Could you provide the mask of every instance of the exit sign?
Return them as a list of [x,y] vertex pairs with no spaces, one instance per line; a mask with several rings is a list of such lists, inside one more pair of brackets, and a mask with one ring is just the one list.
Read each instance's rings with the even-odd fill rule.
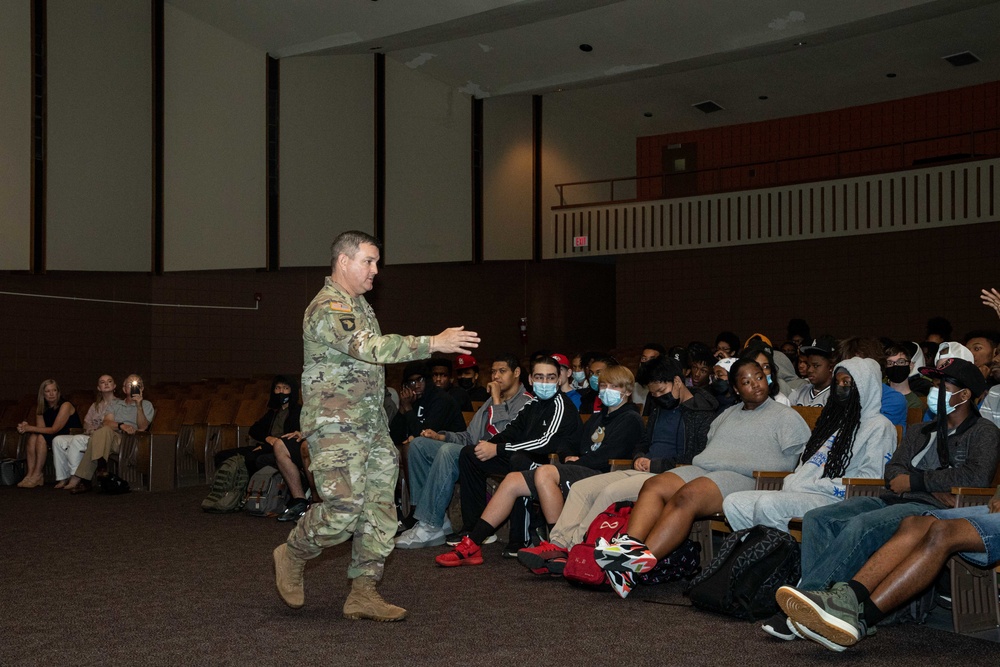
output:
[[574,247],[587,247],[589,243],[589,239],[588,236],[576,236],[573,240]]

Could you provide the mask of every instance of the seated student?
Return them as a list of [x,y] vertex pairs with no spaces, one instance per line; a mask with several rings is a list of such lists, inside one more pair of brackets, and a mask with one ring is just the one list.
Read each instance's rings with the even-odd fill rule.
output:
[[827,403],[833,376],[832,372],[836,360],[836,340],[829,336],[824,336],[801,347],[800,351],[807,360],[806,378],[809,383],[799,389],[788,397],[792,406],[812,406],[821,407]]
[[741,491],[728,496],[723,504],[727,519],[735,531],[761,524],[785,531],[789,520],[801,516],[811,509],[842,500],[845,496],[844,477],[880,478],[896,444],[896,432],[892,425],[879,411],[881,400],[881,373],[877,363],[872,359],[853,358],[839,362],[835,370],[835,383],[831,397],[821,414],[794,471],[785,478],[781,491]]
[[594,554],[597,562],[610,576],[611,585],[621,597],[627,596],[633,585],[633,575],[648,571],[686,540],[695,519],[722,511],[724,498],[734,492],[754,489],[755,483],[751,473],[755,470],[789,470],[794,467],[810,435],[809,427],[796,412],[771,400],[763,370],[751,358],[743,357],[733,365],[730,376],[735,377],[736,389],[743,403],[734,405],[716,418],[709,430],[707,447],[687,466],[680,466],[646,481],[631,514],[627,532],[609,542],[599,538]]
[[602,406],[599,396],[599,375],[607,366],[616,363],[612,358],[601,354],[589,353],[594,355],[589,360],[586,367],[588,378],[588,386],[579,391],[580,395],[580,405],[579,414],[592,414],[600,412]]
[[789,320],[786,330],[786,338],[795,344],[797,352],[803,345],[807,345],[813,338],[809,325],[804,319],[794,318]]
[[546,521],[550,526],[555,523],[562,511],[564,500],[571,487],[580,481],[610,470],[609,460],[628,455],[643,433],[643,421],[636,408],[629,400],[634,382],[633,374],[625,366],[613,365],[604,369],[601,375],[599,390],[603,406],[601,412],[594,414],[583,427],[580,440],[562,463],[542,465],[526,471],[508,473],[469,534],[450,552],[436,556],[436,564],[446,567],[483,564],[481,546],[509,516],[516,500],[525,497],[539,501]]
[[465,427],[465,421],[459,405],[454,398],[431,381],[430,366],[422,361],[415,361],[405,364],[403,371],[403,385],[399,393],[400,400],[399,411],[389,426],[393,440],[398,445],[404,444],[426,429],[437,431],[462,431]]
[[992,330],[976,330],[965,333],[964,346],[969,349],[973,357],[973,362],[981,371],[990,385],[990,365],[1000,345],[1000,332]]
[[649,390],[649,417],[642,435],[632,452],[632,469],[609,472],[579,481],[572,485],[557,521],[550,531],[549,539],[538,546],[519,550],[517,560],[537,574],[547,573],[547,562],[566,556],[569,549],[581,542],[593,519],[613,503],[621,501],[635,501],[645,481],[678,465],[690,464],[693,458],[704,450],[710,425],[717,414],[718,401],[707,390],[685,387],[681,366],[670,357],[661,357],[651,361],[641,369]]
[[886,377],[889,386],[901,394],[906,402],[907,409],[925,409],[924,403],[918,394],[910,388],[910,375],[914,368],[914,364],[912,358],[913,348],[920,348],[912,343],[895,343],[885,348],[886,366]]
[[1000,429],[988,420],[981,417],[971,400],[985,390],[985,380],[972,363],[957,358],[946,360],[937,368],[921,368],[921,373],[936,380],[927,404],[937,413],[937,420],[920,428],[909,429],[884,470],[888,489],[879,497],[856,497],[810,511],[804,515],[802,539],[802,577],[799,588],[803,590],[823,590],[836,582],[846,580],[859,570],[867,559],[890,538],[904,517],[920,515],[930,510],[947,508],[952,501],[950,491],[953,486],[988,486],[997,466]]
[[273,464],[281,473],[288,488],[291,499],[283,513],[276,518],[280,522],[297,521],[308,509],[301,474],[307,470],[301,452],[301,443],[304,439],[301,433],[300,417],[302,408],[299,399],[299,383],[279,374],[273,378],[266,411],[248,430],[248,446],[219,451],[215,456],[215,463],[217,468],[228,458],[235,455],[244,455],[248,472],[251,476],[262,467]]
[[444,544],[452,529],[446,513],[459,475],[458,461],[461,449],[496,435],[505,429],[531,398],[521,383],[521,372],[517,357],[511,354],[501,354],[494,359],[491,370],[491,380],[487,387],[492,397],[480,407],[465,430],[457,432],[426,429],[410,442],[407,459],[414,522],[396,538],[396,548],[411,549]]
[[[842,360],[856,357],[874,359],[879,365],[881,375],[885,370],[885,346],[878,340],[874,338],[849,337],[840,341],[838,348],[838,357]],[[888,418],[892,424],[905,427],[907,419],[907,403],[905,397],[899,392],[885,384],[880,383],[882,395],[882,402],[881,413]]]
[[490,395],[488,390],[479,384],[479,375],[480,369],[476,360],[472,355],[464,354],[458,356],[455,363],[456,369],[456,385],[468,393],[469,397],[472,402],[485,402],[490,400]]
[[[640,383],[638,379],[642,373],[644,365],[649,364],[652,360],[665,355],[666,351],[664,347],[656,343],[646,343],[641,352],[638,365],[635,376],[636,380],[632,397],[633,403],[639,404],[645,406],[647,403],[648,388]],[[644,407],[643,413],[648,414]]]
[[25,421],[17,425],[18,433],[30,433],[26,447],[27,469],[26,475],[16,486],[23,488],[32,488],[44,486],[44,467],[48,449],[57,435],[67,435],[73,428],[81,428],[80,419],[73,404],[67,399],[63,399],[56,380],[48,379],[43,381],[39,387],[35,421],[33,425]]
[[432,382],[436,388],[452,397],[459,406],[460,411],[469,412],[473,410],[470,397],[467,391],[453,383],[453,365],[450,359],[443,357],[435,357],[426,361]]
[[764,360],[758,357],[758,361],[764,369],[768,377],[769,386],[777,383],[779,392],[785,399],[777,398],[776,394],[772,393],[772,397],[779,402],[786,405],[790,405],[787,398],[807,382],[797,376],[794,365],[786,356],[781,354],[775,355],[773,346],[769,338],[760,333],[756,333],[747,339],[739,356],[744,356],[748,348],[753,347],[762,348],[767,358],[767,365],[763,366]]
[[559,363],[560,371],[558,382],[558,389],[572,401],[575,407],[579,410],[581,403],[581,397],[579,392],[572,387],[571,372],[571,366],[567,356],[560,354],[554,353],[550,356]]
[[571,358],[572,384],[573,388],[579,391],[589,384],[586,371],[584,365],[582,354],[576,354]]
[[95,399],[88,410],[82,424],[83,434],[71,435],[57,435],[53,440],[52,448],[55,473],[57,482],[54,488],[60,489],[65,487],[81,461],[92,433],[102,426],[105,414],[112,411],[116,403],[120,401],[114,394],[116,386],[112,376],[106,374],[99,377]]
[[752,359],[758,363],[764,372],[768,387],[768,395],[781,405],[790,406],[790,401],[782,391],[782,382],[777,378],[775,356],[769,342],[758,334],[748,340],[748,343],[740,356]]
[[102,426],[93,432],[81,462],[65,488],[74,494],[84,493],[90,490],[91,486],[90,482],[95,475],[101,477],[106,475],[108,457],[120,450],[121,434],[131,434],[148,429],[155,415],[155,410],[151,402],[143,398],[144,384],[140,376],[133,374],[126,377],[123,386],[125,400],[117,402],[113,407],[112,411],[105,414]]
[[719,412],[723,411],[728,408],[737,403],[739,399],[734,390],[732,384],[729,379],[729,371],[737,359],[733,357],[728,357],[718,361],[713,368],[713,378],[711,383],[709,389],[719,404]]
[[787,586],[777,590],[776,599],[799,634],[835,651],[841,651],[865,638],[873,627],[894,610],[918,595],[934,582],[952,554],[956,553],[977,567],[990,567],[1000,561],[1000,486],[986,506],[928,511],[922,516],[911,516],[903,519],[894,535],[848,580],[835,583],[829,590],[812,590]]
[[739,337],[731,331],[723,331],[718,334],[715,342],[714,355],[718,360],[737,357],[741,346]]
[[486,480],[489,475],[506,474],[515,470],[526,470],[537,464],[547,463],[549,454],[556,453],[563,457],[574,450],[580,439],[582,424],[579,414],[569,399],[558,390],[559,363],[550,357],[533,362],[532,372],[534,399],[528,401],[514,420],[501,432],[477,443],[463,447],[459,456],[459,480],[464,532],[477,524],[487,504]]
[[689,344],[687,350],[689,357],[691,386],[702,388],[707,388],[709,384],[712,373],[712,368],[717,360],[708,346],[703,343],[695,341]]

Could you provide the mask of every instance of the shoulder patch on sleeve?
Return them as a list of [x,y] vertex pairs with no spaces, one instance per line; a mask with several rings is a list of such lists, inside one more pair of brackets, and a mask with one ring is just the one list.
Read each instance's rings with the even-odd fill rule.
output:
[[338,318],[341,326],[345,332],[350,332],[355,330],[356,326],[355,319],[353,315],[342,315]]
[[339,313],[351,313],[352,309],[349,305],[336,301],[332,301],[328,303],[329,309],[334,312]]

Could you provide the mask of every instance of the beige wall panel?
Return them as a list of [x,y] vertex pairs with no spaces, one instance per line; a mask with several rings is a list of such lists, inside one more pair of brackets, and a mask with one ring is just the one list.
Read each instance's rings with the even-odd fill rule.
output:
[[166,4],[165,13],[164,267],[167,271],[264,267],[266,248],[266,166],[265,162],[266,118],[266,65],[265,54]]
[[280,253],[282,266],[309,266],[328,265],[330,244],[339,232],[354,229],[374,233],[374,61],[373,56],[288,57],[280,61]]
[[93,0],[47,0],[48,79],[47,84],[47,268],[52,270],[149,271],[151,264],[152,143],[152,73],[150,4]]
[[432,262],[467,261],[472,260],[471,161],[471,102],[469,97],[442,83],[387,57],[386,63],[386,254],[388,263],[396,264]]
[[[545,96],[543,101],[542,160],[542,178],[543,258],[552,257],[554,247],[551,235],[543,232],[552,229],[553,207],[559,205],[559,194],[554,185],[561,183],[607,179],[635,173],[635,138],[627,132],[611,127],[591,116],[584,110],[561,101],[557,93]],[[608,185],[567,190],[567,204],[576,201],[600,201],[608,199]],[[624,198],[616,185],[616,199]]]
[[484,99],[483,157],[484,163],[484,260],[532,259],[532,100],[528,95]]
[[30,268],[31,184],[31,13],[29,0],[4,0],[0,23],[0,132],[0,240],[0,270],[25,270]]

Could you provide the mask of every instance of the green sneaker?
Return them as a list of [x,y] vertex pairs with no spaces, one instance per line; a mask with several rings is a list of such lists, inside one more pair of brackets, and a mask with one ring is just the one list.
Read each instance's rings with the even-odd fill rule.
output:
[[789,586],[783,586],[776,592],[776,600],[781,608],[803,633],[805,637],[809,638],[832,650],[841,650],[855,644],[867,635],[867,628],[862,618],[862,607],[853,591],[846,583],[839,582],[833,585],[829,591],[801,591]]

